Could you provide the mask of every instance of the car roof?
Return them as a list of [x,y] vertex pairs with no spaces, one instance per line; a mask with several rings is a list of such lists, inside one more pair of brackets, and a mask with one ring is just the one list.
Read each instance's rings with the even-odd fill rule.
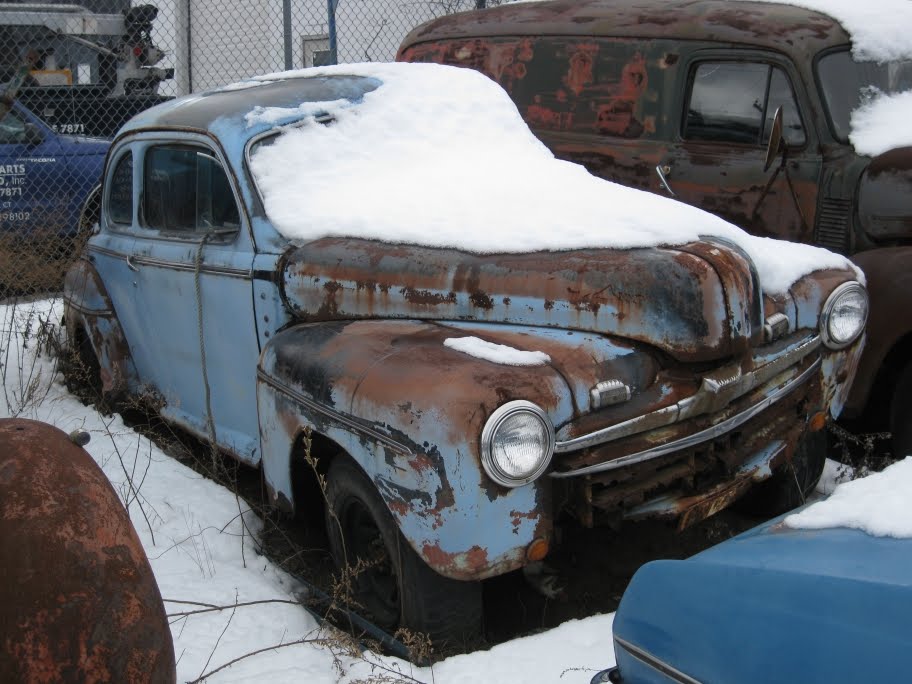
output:
[[758,46],[811,57],[824,49],[850,43],[850,36],[836,20],[822,13],[800,7],[772,2],[732,2],[728,0],[552,0],[554,1],[515,3],[481,11],[473,11],[439,18],[415,29],[405,39],[401,49],[417,43],[439,40],[477,37],[558,35],[562,36],[702,40]]
[[[346,100],[359,103],[364,95],[380,86],[380,81],[372,77],[353,75],[308,75],[301,72],[285,72],[179,98],[157,105],[138,114],[125,124],[119,135],[150,129],[167,129],[211,133],[223,137],[249,139],[266,130],[304,118],[305,114],[298,111],[303,104]],[[246,117],[257,108],[276,108],[289,110],[285,119],[251,122]]]

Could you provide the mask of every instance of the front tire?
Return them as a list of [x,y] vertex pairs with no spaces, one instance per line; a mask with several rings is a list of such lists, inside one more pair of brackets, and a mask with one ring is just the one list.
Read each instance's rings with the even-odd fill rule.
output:
[[401,627],[427,634],[436,645],[456,645],[479,638],[481,627],[481,587],[479,582],[466,582],[449,579],[435,572],[416,554],[401,534],[391,514],[372,483],[360,467],[342,454],[330,464],[326,490],[326,523],[330,548],[339,569],[358,568],[352,582],[355,600],[378,626],[391,633]]

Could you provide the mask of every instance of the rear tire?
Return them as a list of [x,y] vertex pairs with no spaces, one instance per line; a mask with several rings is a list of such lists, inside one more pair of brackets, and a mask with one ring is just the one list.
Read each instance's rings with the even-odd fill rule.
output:
[[892,437],[893,459],[901,460],[912,453],[912,363],[901,369],[891,400],[890,409],[890,426]]
[[67,388],[87,405],[94,404],[103,409],[103,393],[99,362],[87,333],[80,327],[68,342],[67,354],[64,372]]
[[735,504],[735,508],[750,515],[770,517],[784,513],[803,504],[816,486],[823,472],[827,451],[826,431],[807,432],[797,446],[791,462],[779,467],[769,479],[755,486]]
[[338,568],[355,567],[359,560],[367,564],[353,579],[354,598],[376,625],[391,633],[402,627],[428,635],[435,645],[456,645],[477,639],[481,630],[482,604],[480,583],[452,580],[436,573],[417,555],[399,531],[394,519],[369,479],[359,466],[343,454],[331,462],[327,478],[326,499],[326,524],[330,548]]

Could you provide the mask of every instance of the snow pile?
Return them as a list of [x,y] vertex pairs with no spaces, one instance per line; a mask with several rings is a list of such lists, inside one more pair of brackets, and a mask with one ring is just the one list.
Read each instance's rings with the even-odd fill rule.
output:
[[[798,278],[820,268],[853,268],[846,258],[808,245],[790,245],[786,251],[778,241],[752,237],[718,217],[672,200],[611,183],[590,175],[582,166],[558,160],[535,138],[502,88],[476,71],[432,64],[357,64],[261,76],[265,79],[342,74],[375,77],[383,83],[355,106],[340,102],[309,103],[303,111],[331,113],[335,122],[326,126],[303,114],[305,124],[284,130],[273,144],[254,149],[250,164],[269,216],[279,231],[291,239],[308,240],[329,236],[344,236],[458,249],[480,253],[507,253],[601,247],[624,248],[680,245],[707,235],[724,237],[743,247],[754,259],[766,292],[783,292]],[[303,117],[294,108],[258,108],[251,120],[289,123]]]
[[489,342],[472,336],[460,338],[448,338],[444,341],[443,345],[471,356],[499,364],[517,366],[534,366],[548,364],[551,359],[546,353],[538,351],[524,351],[509,346]]
[[912,2],[904,0],[760,0],[802,7],[827,15],[838,21],[849,34],[852,40],[853,54],[859,61],[875,61],[880,62],[912,58]]
[[852,113],[850,127],[850,141],[858,153],[872,156],[876,156],[892,149],[904,146],[912,146],[912,91],[890,95],[884,94],[864,104]]
[[819,529],[838,527],[856,528],[875,536],[887,536],[901,538],[912,538],[912,504],[910,498],[912,491],[912,456],[908,456],[903,460],[895,463],[882,471],[863,478],[840,484],[830,497],[786,518],[784,523],[792,528]]

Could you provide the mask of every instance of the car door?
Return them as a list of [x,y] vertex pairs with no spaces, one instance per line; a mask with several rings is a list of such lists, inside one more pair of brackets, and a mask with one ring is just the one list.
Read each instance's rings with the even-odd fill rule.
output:
[[[822,162],[816,137],[801,109],[787,64],[760,54],[710,51],[698,54],[690,63],[676,142],[656,169],[660,179],[676,198],[722,216],[752,233],[812,243],[817,200],[817,188]],[[769,137],[775,113],[781,107],[783,116],[783,136],[786,146],[785,154],[776,154],[770,167],[765,169]]]
[[162,415],[206,439],[213,435],[221,448],[250,463],[258,460],[258,425],[255,392],[259,350],[252,301],[252,269],[254,250],[249,232],[243,225],[234,187],[219,154],[200,138],[186,135],[179,140],[148,140],[140,147],[141,165],[137,166],[139,197],[135,238],[128,263],[135,283],[132,307],[138,315],[125,330],[132,350],[142,359],[140,373],[163,401]]

